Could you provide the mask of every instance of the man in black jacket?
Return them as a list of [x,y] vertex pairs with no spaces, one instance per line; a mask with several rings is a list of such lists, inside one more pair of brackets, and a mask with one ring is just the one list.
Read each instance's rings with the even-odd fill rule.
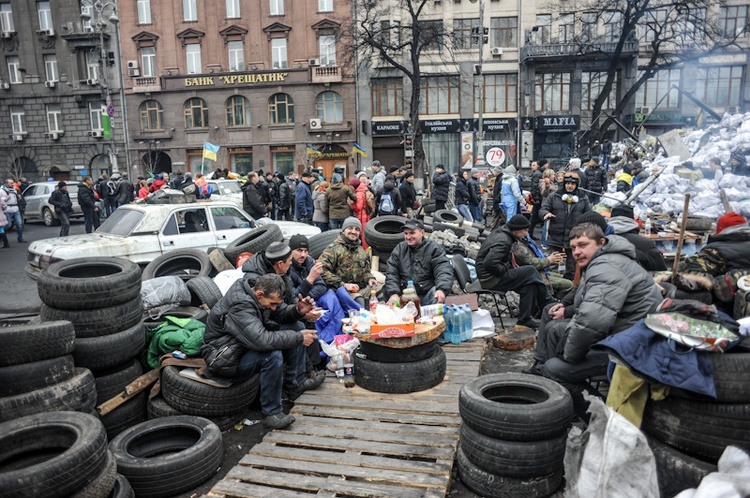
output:
[[436,201],[436,210],[445,209],[445,205],[448,199],[449,188],[451,180],[450,174],[446,172],[444,166],[438,163],[435,167],[435,171],[432,178],[433,188],[433,197]]
[[483,220],[481,209],[481,189],[479,183],[480,170],[473,168],[468,182],[470,199],[469,200],[469,207],[474,221],[479,222]]
[[72,202],[69,195],[66,182],[60,181],[58,184],[58,188],[52,193],[49,199],[49,203],[54,207],[55,214],[61,223],[60,237],[68,236],[70,227],[69,215],[72,211]]
[[607,184],[606,172],[605,168],[601,166],[598,157],[592,157],[588,164],[585,174],[586,178],[586,188],[596,193],[589,192],[588,195],[591,205],[596,204],[600,201],[601,194],[606,190]]
[[513,244],[529,233],[530,222],[521,214],[514,216],[503,226],[493,231],[482,244],[477,257],[477,276],[484,289],[502,291],[517,291],[520,296],[518,324],[536,329],[540,324],[531,318],[535,305],[541,310],[548,304],[554,302],[538,272],[533,266],[523,266],[514,268],[512,263],[511,252]]
[[[207,322],[201,353],[207,364],[207,372],[211,375],[230,379],[234,382],[244,382],[260,372],[260,399],[262,412],[267,428],[280,430],[296,421],[292,415],[285,415],[282,411],[282,386],[285,379],[293,391],[300,393],[320,385],[317,379],[294,378],[291,366],[305,363],[305,348],[317,340],[316,330],[275,329],[275,323],[268,320],[269,313],[273,312],[287,320],[297,320],[312,310],[314,306],[308,299],[300,300],[296,306],[285,305],[282,297],[287,289],[280,275],[268,274],[260,276],[253,284],[249,279],[241,279],[234,283],[225,296],[214,306]],[[288,366],[284,372],[284,362]]]
[[413,184],[414,182],[414,176],[413,172],[409,171],[405,175],[399,188],[401,199],[401,211],[404,216],[413,217],[414,215],[414,206],[417,199],[417,193]]
[[243,197],[243,209],[255,219],[261,218],[267,215],[266,204],[263,199],[263,192],[260,186],[258,174],[255,172],[250,172],[248,175],[248,179],[242,187]]
[[80,185],[79,183],[78,194],[78,202],[82,209],[84,216],[86,233],[91,233],[97,229],[98,229],[100,223],[99,218],[99,209],[96,205],[96,200],[93,188],[93,179],[88,175]]
[[667,267],[663,256],[653,241],[645,237],[638,235],[640,230],[638,225],[635,221],[633,208],[624,204],[619,204],[612,209],[611,216],[609,220],[608,225],[613,228],[615,234],[627,239],[635,248],[637,261],[646,271],[666,271]]
[[321,276],[323,271],[322,263],[316,262],[313,258],[309,256],[309,240],[305,235],[297,234],[291,237],[289,245],[292,251],[292,264],[289,275],[293,286],[292,293],[294,295],[308,296],[312,298],[316,301],[326,293],[327,287]]
[[531,183],[530,188],[531,200],[533,204],[530,219],[530,228],[529,233],[531,238],[534,239],[534,230],[537,224],[541,224],[539,213],[543,199],[541,192],[540,184],[542,180],[542,171],[538,161],[533,161],[531,164],[532,173],[530,179]]
[[450,294],[454,277],[453,269],[442,247],[436,243],[424,237],[425,233],[423,223],[416,219],[409,219],[402,227],[404,234],[404,241],[400,242],[392,252],[387,262],[386,278],[384,290],[384,294],[388,299],[388,303],[392,304],[399,300],[400,296],[408,281],[413,281],[422,305],[441,303],[445,301],[446,295]]

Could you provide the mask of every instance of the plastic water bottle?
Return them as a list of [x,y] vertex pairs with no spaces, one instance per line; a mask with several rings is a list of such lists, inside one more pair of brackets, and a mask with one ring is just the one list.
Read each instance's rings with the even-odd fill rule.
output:
[[446,306],[444,312],[444,316],[446,329],[444,335],[445,340],[449,342],[453,342],[452,338],[453,334],[454,326],[453,328],[454,314],[451,306]]
[[371,290],[371,296],[369,302],[369,308],[370,312],[374,314],[376,311],[377,307],[379,303],[377,297],[375,289]]
[[340,383],[345,383],[345,378],[344,357],[343,352],[337,352],[332,359],[335,363],[337,367],[336,372],[336,377]]
[[468,304],[463,304],[465,320],[464,318],[464,341],[472,338],[473,333],[472,312]]
[[461,313],[456,305],[451,305],[452,325],[451,343],[458,344],[461,342],[462,320]]
[[652,226],[650,217],[646,218],[644,225],[645,235],[650,237],[651,233]]

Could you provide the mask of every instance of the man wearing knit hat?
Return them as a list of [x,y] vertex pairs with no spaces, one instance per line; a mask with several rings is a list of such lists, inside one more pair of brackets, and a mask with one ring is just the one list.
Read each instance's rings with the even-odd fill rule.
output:
[[335,291],[343,286],[353,299],[364,308],[370,293],[370,288],[375,285],[376,281],[370,270],[370,259],[361,245],[361,239],[362,223],[356,218],[350,216],[344,220],[339,237],[323,253],[319,259],[323,267],[322,277],[328,288]]
[[481,203],[481,189],[479,184],[480,172],[478,168],[472,168],[470,172],[470,177],[468,181],[469,197],[469,208],[475,222],[482,222]]
[[636,249],[636,256],[639,263],[646,271],[666,271],[667,267],[663,256],[656,246],[654,241],[639,235],[640,229],[637,223],[634,219],[634,213],[633,208],[625,204],[619,204],[612,209],[608,225],[613,230],[614,234],[622,237],[629,241]]
[[547,288],[536,269],[531,266],[514,267],[511,256],[511,251],[513,244],[529,233],[530,224],[525,216],[519,214],[514,216],[503,226],[493,231],[482,244],[478,253],[476,269],[478,279],[484,289],[502,291],[517,291],[520,296],[518,324],[536,329],[540,324],[531,318],[535,305],[540,310],[555,300],[547,292]]
[[60,220],[61,224],[60,237],[68,236],[70,227],[69,214],[73,211],[72,204],[68,191],[66,182],[60,181],[58,184],[58,188],[53,192],[49,199],[49,203],[53,206],[56,217]]
[[290,272],[290,277],[293,287],[292,294],[297,295],[308,296],[312,298],[317,302],[320,297],[326,292],[327,288],[325,283],[321,277],[323,269],[321,262],[316,262],[313,258],[309,256],[309,242],[307,237],[301,234],[297,234],[291,237],[290,242],[292,261]]
[[707,244],[696,254],[688,258],[680,264],[679,271],[705,273],[715,277],[726,274],[732,270],[743,270],[750,269],[750,228],[744,216],[734,212],[730,212],[719,218],[715,235],[709,236]]
[[419,204],[417,202],[417,193],[414,184],[414,174],[412,171],[408,171],[404,176],[403,180],[399,188],[399,191],[401,199],[401,211],[403,216],[411,218],[414,217],[415,210],[419,208]]

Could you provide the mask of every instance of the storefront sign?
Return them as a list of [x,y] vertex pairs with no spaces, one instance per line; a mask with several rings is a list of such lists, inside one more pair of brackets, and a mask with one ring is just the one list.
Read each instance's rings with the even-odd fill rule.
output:
[[371,121],[371,133],[373,136],[378,135],[402,135],[405,130],[405,121]]
[[486,119],[483,119],[482,127],[484,132],[509,132],[507,131],[515,132],[518,126],[518,120],[515,118],[490,118]]
[[639,113],[635,113],[634,117],[635,119],[635,123],[641,123],[645,120],[647,124],[658,124],[673,123],[678,124],[685,123],[686,119],[681,113],[654,113],[650,115]]
[[461,132],[461,165],[462,169],[466,168],[470,169],[473,165],[473,161],[474,153],[473,155],[474,145],[474,136],[473,132]]
[[536,131],[544,133],[565,133],[578,130],[580,126],[580,116],[576,115],[564,115],[560,116],[540,116],[536,117]]
[[189,78],[184,78],[184,87],[207,86],[212,86],[219,85],[226,86],[262,83],[268,83],[285,82],[289,73],[280,73],[258,73],[216,76],[209,76]]
[[501,148],[497,147],[491,147],[486,153],[486,158],[485,156],[486,163],[493,167],[497,167],[502,165],[504,163],[506,156],[505,152]]

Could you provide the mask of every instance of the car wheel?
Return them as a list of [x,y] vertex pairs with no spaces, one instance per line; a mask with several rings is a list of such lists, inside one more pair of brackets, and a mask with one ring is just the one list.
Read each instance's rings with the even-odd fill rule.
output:
[[31,391],[52,385],[68,379],[73,376],[75,369],[73,357],[69,355],[10,366],[0,367],[0,396],[9,396]]
[[697,488],[703,478],[710,473],[717,471],[717,466],[689,456],[653,438],[648,438],[648,442],[654,454],[660,495],[666,497],[672,497],[689,488]]
[[146,407],[148,399],[148,392],[142,391],[107,414],[100,417],[107,433],[108,440],[111,440],[125,430],[133,426],[146,421],[147,417]]
[[327,247],[337,239],[340,234],[340,230],[329,230],[316,235],[309,238],[309,256],[316,260],[320,257]]
[[144,348],[146,343],[144,324],[140,322],[131,327],[115,333],[98,337],[76,338],[73,354],[76,365],[99,371],[117,366],[139,355]]
[[463,216],[452,211],[445,209],[441,209],[443,210],[438,210],[433,213],[433,218],[434,222],[437,222],[449,224],[455,224],[459,226],[463,225],[464,220]]
[[[710,402],[727,403],[750,403],[750,353],[734,352],[734,350],[723,354],[715,354],[709,355],[713,365],[713,377],[716,393],[716,399],[711,399]],[[682,389],[671,388],[669,396],[690,399],[710,399],[706,397],[700,397]]]
[[67,310],[54,308],[43,304],[40,310],[40,317],[44,322],[62,320],[66,320],[72,323],[75,330],[75,334],[78,339],[103,336],[108,335],[133,326],[141,320],[143,312],[143,303],[139,295],[130,301],[109,307],[86,310]]
[[42,218],[45,225],[45,226],[49,227],[54,225],[58,220],[55,218],[53,214],[49,208],[45,207],[42,212]]
[[391,393],[409,393],[427,390],[441,383],[445,375],[446,369],[446,357],[442,348],[438,348],[434,356],[423,360],[406,363],[387,363],[377,362],[354,355],[354,371],[356,384],[364,389],[376,392]]
[[[170,405],[160,395],[149,399],[147,407],[148,415],[148,420],[159,418],[185,415],[184,413],[174,408]],[[243,420],[247,417],[249,410],[248,406],[245,409],[239,412],[223,416],[206,417],[217,425],[222,432],[232,427]]]
[[143,281],[163,276],[177,276],[186,281],[197,276],[209,276],[212,272],[213,266],[206,252],[195,249],[178,249],[159,256],[146,266],[142,274]]
[[0,366],[8,366],[26,363],[68,355],[73,352],[74,346],[75,334],[73,325],[68,321],[55,321],[53,322],[4,328],[0,328]]
[[117,478],[116,460],[110,451],[107,451],[104,460],[104,464],[99,474],[90,482],[73,494],[70,498],[92,498],[109,497],[115,486]]
[[215,423],[204,418],[189,416],[181,416],[150,420],[129,428],[114,438],[109,447],[115,456],[119,473],[126,477],[138,498],[158,498],[166,496],[173,496],[194,488],[205,481],[218,471],[222,460],[224,451],[221,433]]
[[186,414],[209,417],[226,415],[241,412],[254,400],[259,390],[260,382],[260,374],[256,375],[244,382],[236,383],[226,388],[216,387],[185,378],[179,375],[180,368],[168,366],[162,370],[161,382],[162,386],[162,395],[169,405]]
[[126,478],[122,475],[118,473],[116,477],[115,483],[111,493],[107,498],[135,498],[134,492],[130,484]]
[[61,412],[34,414],[0,424],[0,461],[4,463],[0,478],[0,490],[5,497],[31,497],[70,496],[96,478],[104,466],[107,444],[105,429],[95,416],[81,413]]
[[377,344],[361,341],[360,348],[362,352],[369,360],[378,362],[389,363],[407,363],[424,360],[435,355],[436,351],[439,346],[437,337],[435,340],[406,348],[395,348],[383,346]]
[[365,226],[364,231],[365,242],[369,245],[381,252],[391,253],[400,242],[404,240],[402,228],[407,219],[401,216],[387,215],[385,216],[379,216],[370,220]]
[[250,231],[231,242],[224,250],[225,255],[232,265],[236,265],[237,257],[243,252],[249,252],[254,254],[264,250],[273,242],[283,242],[283,235],[278,225],[270,223],[256,228]]
[[186,284],[190,292],[192,299],[191,305],[196,306],[204,304],[210,309],[223,297],[221,291],[212,279],[206,276],[200,276],[189,280]]
[[138,359],[133,359],[132,361],[124,363],[108,370],[101,371],[96,375],[95,379],[97,394],[97,404],[100,404],[116,396],[124,390],[126,386],[143,374],[143,369]]

